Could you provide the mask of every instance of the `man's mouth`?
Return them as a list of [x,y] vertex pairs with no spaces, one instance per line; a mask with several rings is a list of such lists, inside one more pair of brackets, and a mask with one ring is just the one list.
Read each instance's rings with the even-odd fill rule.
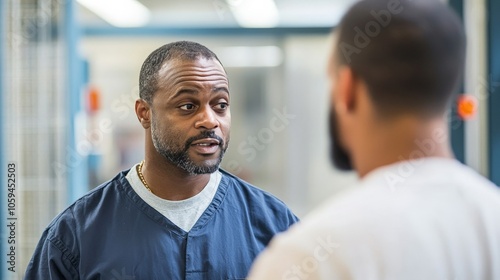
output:
[[191,145],[208,146],[218,145],[217,146],[221,143],[216,139],[212,138],[203,138],[205,139],[200,139],[192,142]]
[[203,138],[205,139],[200,139],[192,142],[191,145],[199,154],[206,155],[210,155],[216,153],[219,148],[220,143],[217,139],[209,138]]

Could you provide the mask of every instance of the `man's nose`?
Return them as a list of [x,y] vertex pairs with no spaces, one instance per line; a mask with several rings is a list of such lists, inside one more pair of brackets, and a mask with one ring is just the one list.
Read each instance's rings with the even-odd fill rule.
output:
[[218,120],[216,114],[211,107],[207,106],[204,106],[197,115],[197,119],[195,123],[195,128],[204,128],[208,130],[210,130],[214,129],[218,127]]

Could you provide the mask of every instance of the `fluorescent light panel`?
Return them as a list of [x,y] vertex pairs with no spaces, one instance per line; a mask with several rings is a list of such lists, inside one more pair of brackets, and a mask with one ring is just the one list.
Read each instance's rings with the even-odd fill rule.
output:
[[283,54],[280,48],[276,46],[258,46],[254,47],[250,46],[237,46],[233,47],[227,47],[223,48],[217,52],[219,56],[225,67],[231,68],[232,67],[274,67],[278,66],[282,63],[283,59]]
[[82,5],[112,25],[119,27],[137,27],[146,25],[150,18],[150,10],[137,0],[76,0]]
[[279,22],[279,13],[274,0],[226,0],[235,18],[240,26],[248,28],[267,28],[276,27]]

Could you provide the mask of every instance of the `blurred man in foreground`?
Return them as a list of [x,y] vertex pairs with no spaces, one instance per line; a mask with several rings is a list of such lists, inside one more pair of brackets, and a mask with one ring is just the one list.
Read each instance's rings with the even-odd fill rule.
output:
[[272,241],[269,248],[258,258],[250,275],[251,279],[347,279],[371,280],[434,279],[500,279],[500,191],[495,185],[454,159],[449,142],[446,113],[460,82],[464,66],[465,48],[465,36],[459,18],[441,1],[366,0],[357,3],[348,11],[338,27],[338,37],[328,74],[331,80],[331,129],[333,162],[340,169],[355,169],[361,178],[360,186],[327,202],[286,233]]
[[227,75],[216,55],[204,46],[193,42],[182,41],[165,45],[157,49],[145,60],[140,75],[140,99],[136,101],[135,110],[139,121],[145,131],[145,160],[84,196],[56,217],[44,232],[27,270],[26,279],[194,279],[241,279],[246,276],[253,260],[277,232],[285,231],[297,219],[282,202],[269,194],[218,168],[228,146],[230,125],[230,99]]

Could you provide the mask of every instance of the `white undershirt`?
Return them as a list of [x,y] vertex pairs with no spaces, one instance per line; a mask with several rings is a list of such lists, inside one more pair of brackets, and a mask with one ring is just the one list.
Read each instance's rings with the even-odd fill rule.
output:
[[165,200],[155,195],[148,190],[141,181],[137,173],[137,164],[131,168],[126,177],[132,187],[139,197],[156,210],[163,215],[180,228],[187,232],[189,232],[199,218],[210,204],[217,191],[222,176],[219,171],[212,173],[209,181],[202,191],[196,195],[187,199],[178,201]]

